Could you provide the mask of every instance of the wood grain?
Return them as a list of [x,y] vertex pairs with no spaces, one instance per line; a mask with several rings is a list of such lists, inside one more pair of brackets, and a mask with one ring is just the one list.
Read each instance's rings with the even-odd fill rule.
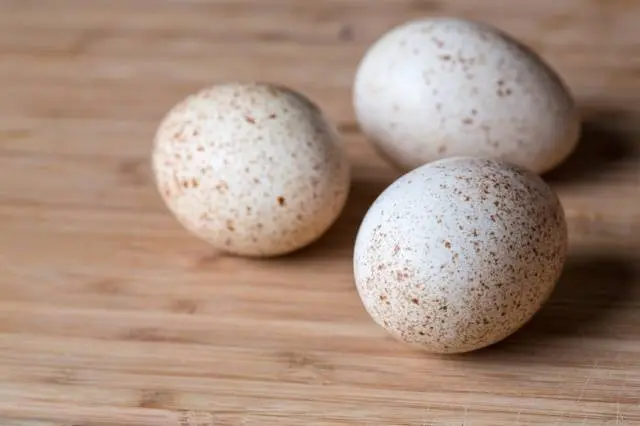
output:
[[[640,425],[640,28],[640,2],[633,0],[541,0],[536,2],[497,0],[327,0],[320,2],[285,0],[0,0],[0,343],[0,420],[6,426],[394,425]],[[354,290],[350,256],[357,226],[372,200],[398,175],[376,155],[358,131],[350,104],[350,88],[355,68],[366,47],[388,28],[404,20],[427,15],[455,15],[487,21],[515,34],[543,54],[566,78],[585,112],[585,134],[577,153],[563,166],[545,177],[557,189],[567,212],[571,234],[571,257],[553,299],[527,327],[501,344],[466,356],[439,357],[422,354],[393,341],[367,317]],[[285,83],[313,97],[342,129],[354,169],[353,194],[341,219],[320,242],[294,255],[269,261],[253,261],[220,256],[182,230],[166,211],[155,191],[148,164],[151,137],[162,114],[178,100],[204,85],[229,79],[270,80]]]

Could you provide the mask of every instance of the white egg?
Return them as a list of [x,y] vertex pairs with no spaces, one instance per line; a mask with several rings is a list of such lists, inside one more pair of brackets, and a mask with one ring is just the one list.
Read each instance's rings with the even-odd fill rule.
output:
[[383,192],[367,212],[357,236],[354,258],[355,281],[364,306],[373,319],[397,338],[436,353],[455,353],[475,350],[497,342],[511,334],[527,322],[549,297],[561,273],[566,258],[567,230],[563,209],[556,195],[544,181],[530,171],[500,160],[471,157],[457,157],[439,160],[416,169],[401,177]]
[[329,123],[318,107],[302,95],[286,88],[269,84],[228,83],[216,85],[190,96],[172,109],[162,121],[156,133],[153,154],[153,167],[158,188],[167,206],[188,230],[224,252],[248,256],[273,256],[288,253],[307,245],[317,239],[332,225],[344,206],[350,185],[349,165],[336,129]]
[[386,158],[406,172],[436,159],[455,156],[472,156],[501,158],[543,174],[558,165],[572,153],[578,141],[580,130],[579,114],[568,88],[554,71],[538,55],[506,34],[484,24],[449,18],[433,18],[408,22],[389,31],[369,48],[359,66],[355,79],[353,100],[357,118],[363,131]]

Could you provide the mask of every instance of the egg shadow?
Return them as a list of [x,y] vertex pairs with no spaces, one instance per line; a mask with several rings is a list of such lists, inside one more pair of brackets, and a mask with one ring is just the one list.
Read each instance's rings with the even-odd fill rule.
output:
[[622,129],[624,123],[633,120],[632,113],[619,109],[604,109],[600,110],[584,108],[583,113],[583,120],[580,140],[574,152],[561,164],[556,168],[544,175],[545,180],[552,184],[564,184],[584,181],[589,182],[596,180],[603,174],[615,169],[619,163],[636,157],[640,158],[640,150],[632,135]]
[[[581,347],[575,347],[576,338],[607,339],[619,321],[616,317],[620,307],[637,302],[632,299],[640,296],[640,292],[635,290],[640,284],[638,261],[611,255],[589,255],[570,258],[559,281],[551,297],[539,312],[520,330],[501,342],[478,351],[457,356],[458,361],[467,361],[497,363],[522,362],[544,362],[553,363],[558,360],[551,355],[555,350],[568,351],[574,357],[588,357]],[[625,332],[633,333],[632,339],[640,341],[640,329],[636,327],[625,327]]]
[[319,256],[323,258],[332,257],[351,257],[357,231],[367,211],[376,199],[393,180],[378,178],[367,178],[355,176],[351,183],[349,197],[340,215],[326,233],[315,242],[307,247],[289,255],[287,259],[296,260],[312,258]]

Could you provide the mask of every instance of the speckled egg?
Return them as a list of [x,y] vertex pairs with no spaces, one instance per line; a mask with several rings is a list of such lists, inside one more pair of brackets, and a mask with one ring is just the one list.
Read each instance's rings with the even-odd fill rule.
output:
[[563,209],[556,195],[544,181],[528,170],[497,159],[472,157],[455,157],[437,161],[413,170],[397,180],[382,193],[367,213],[357,235],[354,258],[355,281],[364,306],[373,319],[397,338],[436,353],[462,353],[488,346],[512,334],[530,319],[549,297],[561,273],[566,258],[567,230]]
[[556,73],[538,55],[506,34],[485,24],[450,18],[433,18],[408,22],[389,31],[368,49],[358,68],[353,91],[353,100],[357,118],[363,131],[385,157],[406,172],[441,157],[470,156],[500,158],[527,168],[537,173],[543,173],[557,166],[573,152],[579,138],[580,120],[574,101],[567,87]]
[[338,133],[315,104],[302,95],[290,89],[265,83],[227,83],[210,87],[190,96],[173,108],[160,123],[155,138],[153,154],[153,167],[158,188],[166,204],[183,226],[221,251],[244,256],[275,256],[294,251],[315,241],[332,225],[344,206],[350,185],[349,165]]

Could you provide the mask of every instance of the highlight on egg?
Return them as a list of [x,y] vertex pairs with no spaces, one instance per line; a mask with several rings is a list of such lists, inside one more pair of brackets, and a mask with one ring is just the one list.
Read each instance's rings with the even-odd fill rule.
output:
[[359,64],[354,81],[353,100],[356,116],[361,128],[377,149],[391,162],[404,171],[408,171],[434,160],[458,156],[471,156],[500,158],[542,174],[558,166],[574,151],[580,135],[580,117],[569,89],[556,71],[536,53],[510,35],[486,24],[460,19],[439,17],[409,21],[390,30],[370,46]]
[[452,157],[422,166],[402,176],[387,188],[370,207],[357,234],[354,253],[354,271],[356,287],[365,308],[374,321],[398,339],[435,353],[460,353],[479,349],[502,340],[523,326],[541,308],[552,292],[565,264],[568,240],[564,211],[555,193],[540,177],[526,169],[498,159],[471,157]]
[[158,126],[154,141],[152,160],[157,187],[167,207],[187,230],[224,252],[246,256],[274,256],[289,253],[312,243],[325,233],[341,212],[347,199],[350,183],[349,165],[338,132],[318,107],[302,94],[288,88],[267,83],[234,83],[213,85],[189,96],[171,109]]

